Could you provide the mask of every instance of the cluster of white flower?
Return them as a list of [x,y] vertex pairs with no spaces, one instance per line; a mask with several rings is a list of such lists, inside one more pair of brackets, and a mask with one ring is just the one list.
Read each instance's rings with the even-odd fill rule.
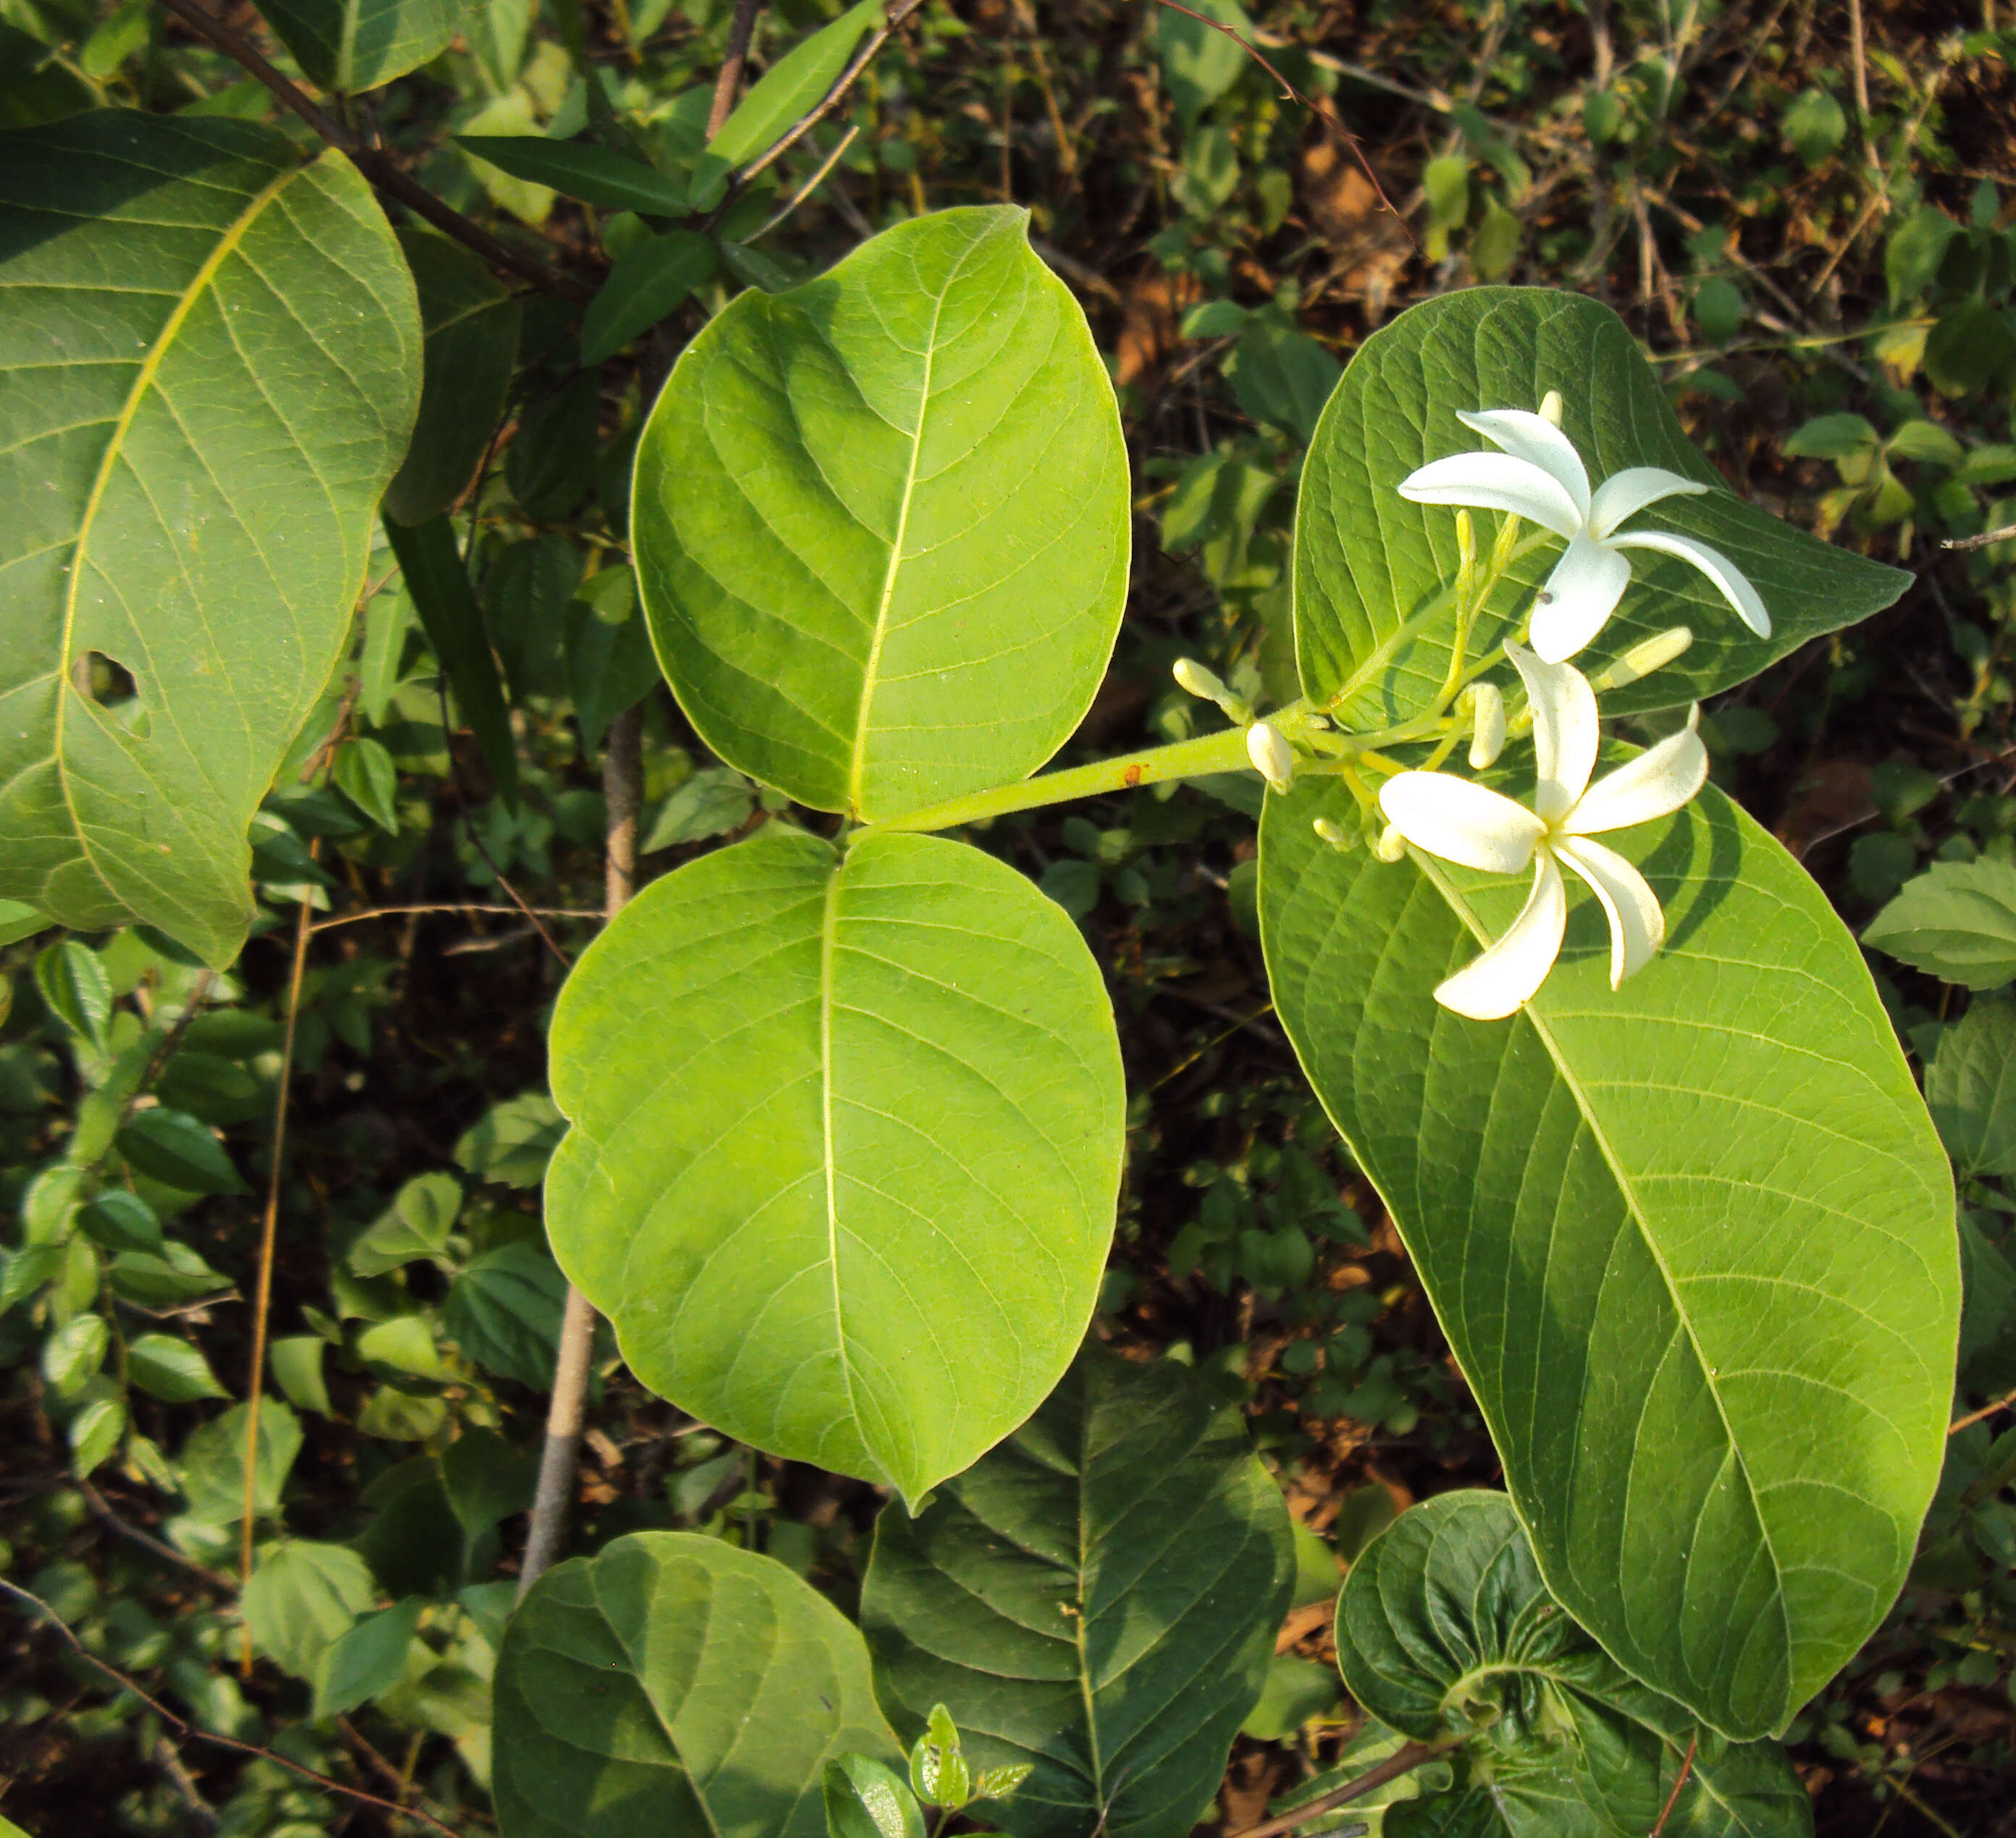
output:
[[[1559,426],[1559,398],[1551,394],[1542,412],[1497,409],[1459,417],[1499,449],[1459,454],[1418,468],[1398,487],[1411,502],[1508,512],[1564,538],[1568,546],[1539,593],[1528,626],[1532,649],[1508,641],[1503,651],[1525,685],[1535,758],[1536,787],[1531,809],[1471,780],[1440,771],[1402,771],[1384,783],[1378,802],[1390,827],[1379,853],[1396,860],[1407,846],[1484,873],[1534,875],[1525,907],[1505,934],[1434,992],[1445,1007],[1476,1020],[1508,1017],[1536,993],[1560,954],[1568,911],[1564,865],[1592,888],[1609,920],[1612,989],[1651,959],[1665,939],[1664,913],[1642,874],[1621,855],[1589,838],[1665,817],[1691,800],[1705,780],[1708,763],[1694,708],[1685,727],[1591,785],[1600,736],[1595,689],[1568,661],[1594,640],[1615,610],[1631,578],[1627,550],[1654,551],[1687,560],[1711,581],[1753,632],[1769,636],[1769,616],[1755,588],[1728,558],[1698,540],[1664,532],[1621,530],[1625,521],[1668,496],[1701,494],[1708,488],[1661,468],[1636,466],[1613,474],[1593,491],[1583,461]],[[1477,685],[1471,765],[1490,765],[1506,733],[1502,695],[1489,683]],[[1252,762],[1278,790],[1292,777],[1292,754],[1282,735],[1263,722],[1247,730]],[[1685,632],[1641,647],[1648,654],[1611,679],[1626,681],[1685,647]]]

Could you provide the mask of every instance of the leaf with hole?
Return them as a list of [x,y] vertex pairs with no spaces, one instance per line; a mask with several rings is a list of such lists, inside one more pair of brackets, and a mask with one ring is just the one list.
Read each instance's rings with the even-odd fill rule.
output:
[[117,110],[0,137],[0,279],[10,305],[0,325],[0,365],[14,404],[0,493],[13,508],[0,542],[0,896],[26,900],[58,922],[93,931],[142,920],[219,967],[233,957],[253,916],[246,827],[337,662],[364,575],[376,502],[404,452],[419,393],[420,341],[411,276],[363,178],[333,150],[305,163],[285,134],[246,123]]
[[900,1735],[918,1732],[934,1703],[949,1706],[976,1769],[1027,1762],[1033,1770],[1010,1797],[987,1805],[985,1820],[1019,1838],[1181,1838],[1203,1815],[1221,1780],[1231,1739],[1260,1696],[1295,1571],[1288,1518],[1276,1483],[1251,1451],[1239,1411],[1203,1378],[1172,1361],[1133,1364],[1092,1342],[1030,1420],[970,1469],[945,1483],[915,1519],[894,1502],[882,1512],[862,1594],[862,1623],[876,1660],[877,1692]]
[[[1360,345],[1317,427],[1304,470],[1295,528],[1294,571],[1297,654],[1303,691],[1350,725],[1373,730],[1419,713],[1446,675],[1453,621],[1445,595],[1458,569],[1456,511],[1402,499],[1398,485],[1424,463],[1490,445],[1456,418],[1461,411],[1537,409],[1550,389],[1564,397],[1564,429],[1597,484],[1629,467],[1659,466],[1712,488],[1702,495],[1668,498],[1631,520],[1631,530],[1661,528],[1705,542],[1726,556],[1755,586],[1771,616],[1772,636],[1757,637],[1702,575],[1675,557],[1632,551],[1633,582],[1613,616],[1577,661],[1587,674],[1655,633],[1684,624],[1694,643],[1679,661],[1606,695],[1605,713],[1619,714],[1687,703],[1748,679],[1814,636],[1862,619],[1895,601],[1910,577],[1825,543],[1735,496],[1686,436],[1656,376],[1621,319],[1593,299],[1561,291],[1484,287],[1447,294],[1417,305]],[[1512,566],[1471,637],[1471,655],[1481,655],[1516,629],[1562,551],[1559,539],[1543,532],[1542,542]],[[1480,548],[1489,549],[1492,513],[1478,513]]]
[[1034,1409],[1067,1366],[1094,1305],[1112,1225],[1121,1148],[1122,1078],[1108,999],[1077,929],[1018,874],[976,849],[934,838],[869,833],[842,854],[808,833],[776,823],[654,881],[610,924],[574,968],[556,1012],[549,1047],[556,1099],[572,1123],[546,1180],[547,1227],[560,1265],[614,1325],[633,1373],[724,1433],[773,1453],[898,1486],[910,1500],[970,1463]]
[[725,762],[813,807],[877,819],[1028,774],[1063,743],[1090,703],[1110,654],[1126,588],[1129,535],[1126,460],[1111,388],[1078,305],[1028,247],[1023,212],[969,207],[941,212],[885,232],[815,281],[783,294],[743,293],[686,348],[653,412],[639,449],[632,506],[633,550],[653,643],[679,701],[711,749]]
[[851,1752],[893,1761],[896,1750],[874,1703],[862,1636],[830,1602],[778,1562],[698,1534],[647,1532],[618,1539],[592,1559],[574,1559],[546,1572],[527,1593],[507,1626],[495,1673],[495,1806],[503,1838],[823,1838],[824,1763]]
[[1390,1208],[1489,1425],[1551,1591],[1632,1671],[1733,1737],[1778,1731],[1881,1620],[1899,1591],[1942,1458],[1959,1301],[1949,1169],[1859,954],[1820,891],[1778,845],[1711,786],[1679,813],[1608,838],[1647,876],[1665,911],[1665,948],[1613,993],[1606,922],[1593,900],[1571,910],[1562,957],[1525,1009],[1504,1022],[1467,1022],[1435,1003],[1435,986],[1510,924],[1525,886],[1425,859],[1391,865],[1322,843],[1312,821],[1359,822],[1348,790],[1330,779],[1269,799],[1262,831],[1262,931],[1278,1013],[1324,1106]]
[[1369,1715],[1422,1742],[1468,1737],[1452,1752],[1452,1789],[1401,1802],[1385,1813],[1381,1838],[1618,1838],[1659,1828],[1710,1838],[1805,1838],[1813,1828],[1806,1791],[1776,1742],[1733,1742],[1696,1726],[1685,1711],[1624,1673],[1547,1594],[1518,1516],[1504,1494],[1465,1490],[1439,1496],[1402,1515],[1354,1565],[1339,1599],[1336,1626],[1338,1661],[1348,1688]]

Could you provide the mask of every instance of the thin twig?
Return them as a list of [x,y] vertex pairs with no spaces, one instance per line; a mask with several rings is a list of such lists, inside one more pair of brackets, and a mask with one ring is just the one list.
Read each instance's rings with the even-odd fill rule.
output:
[[709,141],[717,135],[732,112],[736,91],[746,60],[761,0],[736,0],[725,56],[712,96],[706,131]]
[[1697,1730],[1691,1732],[1687,1751],[1671,1792],[1648,1838],[1660,1838],[1672,1815],[1686,1783],[1690,1777],[1697,1749],[1698,1733]]
[[[432,914],[435,915],[523,917],[524,909],[516,906],[471,903],[431,903],[374,907],[317,921],[309,928],[313,933],[383,918]],[[599,919],[605,916],[600,910],[537,908],[531,910],[542,917],[563,919]]]
[[461,1838],[454,1829],[418,1807],[401,1806],[362,1789],[351,1787],[292,1760],[276,1750],[217,1733],[194,1724],[151,1696],[134,1680],[91,1652],[70,1626],[40,1597],[0,1576],[0,1591],[34,1608],[81,1657],[174,1728],[183,1740],[203,1742],[273,1763],[323,1789],[423,1823],[448,1838]]
[[1952,551],[1971,551],[1989,546],[2016,536],[2016,524],[2009,524],[1973,536],[1941,540],[1940,546],[1944,550]]
[[1381,205],[1399,221],[1411,245],[1414,240],[1403,217],[1389,199],[1359,139],[1323,101],[1304,96],[1256,46],[1235,29],[1180,3],[1180,0],[1157,0],[1159,3],[1229,38],[1281,85],[1284,98],[1298,103],[1341,137],[1372,186]]
[[197,1577],[211,1588],[228,1595],[236,1595],[239,1585],[232,1579],[221,1576],[120,1517],[90,1481],[82,1479],[77,1483],[89,1510],[111,1530],[167,1562]]
[[169,1027],[150,1058],[124,1111],[121,1124],[130,1119],[140,1097],[151,1088],[166,1063],[175,1051],[216,981],[217,972],[207,967],[199,975],[176,1019]]
[[194,32],[232,59],[318,135],[348,159],[366,179],[495,266],[556,297],[580,305],[592,298],[596,290],[492,236],[420,186],[381,150],[362,141],[315,104],[235,30],[193,0],[163,0],[165,6]]
[[861,47],[820,101],[776,143],[737,174],[728,194],[707,221],[717,221],[737,191],[779,159],[839,106],[866,67],[901,26],[923,5],[924,0],[897,0],[882,23]]
[[850,124],[837,144],[803,186],[783,205],[745,240],[752,243],[779,226],[819,187],[859,134],[859,124]]
[[1992,1402],[1956,1420],[1949,1425],[1947,1434],[1950,1436],[1972,1426],[2016,1403],[2016,1389],[2013,1389]]
[[1417,1768],[1470,1739],[1468,1733],[1453,1733],[1427,1742],[1409,1741],[1389,1758],[1348,1783],[1276,1818],[1244,1829],[1233,1838],[1275,1838]]
[[[301,995],[311,933],[311,904],[305,895],[301,903],[291,963],[280,1065],[275,1094],[268,1187],[263,1216],[254,1305],[253,1338],[247,1380],[243,1491],[239,1571],[240,1590],[249,1588],[253,1570],[260,1413],[283,1172],[286,1127]],[[247,1678],[251,1675],[254,1656],[249,1622],[241,1629],[241,1672]],[[319,838],[310,842],[310,860],[313,861]]]
[[[575,1484],[595,1327],[595,1310],[580,1290],[570,1283],[566,1296],[541,1461],[518,1586],[520,1600],[559,1555]],[[606,813],[606,918],[613,923],[635,891],[639,820],[643,801],[642,705],[625,710],[610,722],[606,738],[603,769]]]

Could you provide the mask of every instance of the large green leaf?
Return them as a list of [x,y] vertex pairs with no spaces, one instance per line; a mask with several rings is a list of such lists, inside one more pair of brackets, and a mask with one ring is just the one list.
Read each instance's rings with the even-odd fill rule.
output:
[[[1360,346],[1318,425],[1302,474],[1294,566],[1297,654],[1305,694],[1365,729],[1418,712],[1446,672],[1451,630],[1446,616],[1413,634],[1403,629],[1456,577],[1456,513],[1402,499],[1396,486],[1427,461],[1463,452],[1495,449],[1456,419],[1459,411],[1537,408],[1551,388],[1564,398],[1564,427],[1597,482],[1629,466],[1657,465],[1716,488],[1704,496],[1669,499],[1629,521],[1629,528],[1665,528],[1705,541],[1730,557],[1759,589],[1773,618],[1773,636],[1756,638],[1702,576],[1684,562],[1640,551],[1630,555],[1634,578],[1618,613],[1579,661],[1588,672],[1649,635],[1683,623],[1695,639],[1683,660],[1605,697],[1607,713],[1680,704],[1746,679],[1813,636],[1860,620],[1895,600],[1910,577],[1822,542],[1733,496],[1686,436],[1629,331],[1611,310],[1583,296],[1558,290],[1483,287],[1418,304]],[[1525,614],[1563,546],[1553,539],[1515,566],[1477,629],[1472,654],[1486,651]],[[1477,513],[1481,546],[1489,547],[1493,514]]]
[[1098,971],[1071,922],[1022,877],[980,851],[941,838],[870,833],[842,855],[805,832],[776,824],[653,882],[590,946],[562,992],[550,1040],[554,1097],[572,1123],[546,1180],[548,1228],[563,1268],[613,1323],[636,1376],[732,1436],[777,1454],[898,1486],[910,1500],[972,1461],[1030,1413],[1066,1368],[1092,1311],[1112,1227],[1122,1143],[1123,1080],[1109,1005]]
[[[420,337],[412,284],[390,229],[355,168],[333,152],[305,164],[284,135],[247,123],[110,111],[0,137],[0,373],[7,378],[0,492],[10,510],[0,532],[0,889],[79,929],[147,921],[219,965],[232,957],[251,918],[247,823],[338,660],[364,575],[377,499],[403,452],[419,393]],[[97,699],[93,653],[121,665],[137,692],[121,702]]]
[[520,318],[519,303],[474,257],[445,236],[411,227],[399,232],[400,243],[416,280],[424,330],[423,387],[410,445],[383,500],[385,514],[401,524],[419,524],[450,510],[470,483],[499,425],[515,363]]
[[495,1800],[504,1838],[824,1838],[822,1772],[826,1761],[851,1750],[894,1759],[896,1750],[875,1706],[862,1636],[827,1601],[781,1564],[699,1534],[645,1532],[617,1540],[595,1558],[573,1559],[549,1571],[530,1591],[508,1624],[495,1677]]
[[1801,1838],[1813,1829],[1809,1800],[1776,1742],[1733,1742],[1695,1726],[1685,1711],[1625,1674],[1547,1595],[1517,1515],[1503,1494],[1466,1490],[1442,1495],[1404,1514],[1354,1565],[1338,1602],[1337,1657],[1348,1689],[1370,1714],[1420,1742],[1468,1736],[1455,1753],[1452,1791],[1401,1803],[1384,1812],[1382,1838],[1463,1834],[1471,1838],[1635,1838],[1654,1828],[1672,1798],[1663,1829],[1698,1838]]
[[463,26],[463,0],[259,0],[259,10],[316,85],[340,94],[352,95],[376,88],[426,63],[446,48]]
[[1238,1410],[1186,1368],[1169,1361],[1137,1366],[1093,1342],[1030,1422],[974,1467],[945,1485],[916,1519],[893,1503],[881,1514],[861,1606],[882,1704],[902,1736],[916,1735],[936,1702],[949,1706],[975,1768],[1027,1762],[1035,1771],[1011,1797],[985,1808],[985,1820],[1021,1838],[1183,1838],[1216,1793],[1232,1737],[1259,1696],[1295,1573],[1290,1522],[1276,1486],[1251,1451]]
[[1110,654],[1126,588],[1129,541],[1127,463],[1112,391],[1078,307],[1027,246],[1024,212],[1005,207],[945,211],[886,231],[819,279],[785,294],[743,293],[686,348],[654,409],[639,447],[632,506],[633,547],[655,647],[682,705],[723,760],[814,806],[877,819],[1027,774],[1049,757],[1087,708]]
[[1936,861],[1903,886],[1864,931],[1863,941],[1942,980],[1979,990],[1999,987],[2016,976],[2016,867],[1985,856],[1971,862]]
[[1778,1730],[1874,1629],[1897,1593],[1941,1465],[1959,1302],[1949,1168],[1859,953],[1818,890],[1777,843],[1712,787],[1669,820],[1606,837],[1641,867],[1664,905],[1669,936],[1659,957],[1613,994],[1602,911],[1586,899],[1571,913],[1563,957],[1525,1011],[1500,1024],[1467,1022],[1435,1004],[1433,986],[1510,922],[1525,888],[1431,861],[1388,864],[1324,845],[1311,821],[1357,822],[1348,793],[1333,778],[1269,800],[1262,831],[1262,934],[1279,1013],[1324,1105],[1391,1209],[1493,1435],[1551,1590],[1625,1667],[1733,1737]]

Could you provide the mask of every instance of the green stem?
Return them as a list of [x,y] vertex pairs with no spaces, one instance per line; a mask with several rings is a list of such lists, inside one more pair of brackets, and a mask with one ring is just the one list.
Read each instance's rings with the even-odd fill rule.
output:
[[868,826],[860,833],[934,831],[985,820],[999,816],[1171,780],[1250,768],[1244,730],[1233,728],[952,798]]

